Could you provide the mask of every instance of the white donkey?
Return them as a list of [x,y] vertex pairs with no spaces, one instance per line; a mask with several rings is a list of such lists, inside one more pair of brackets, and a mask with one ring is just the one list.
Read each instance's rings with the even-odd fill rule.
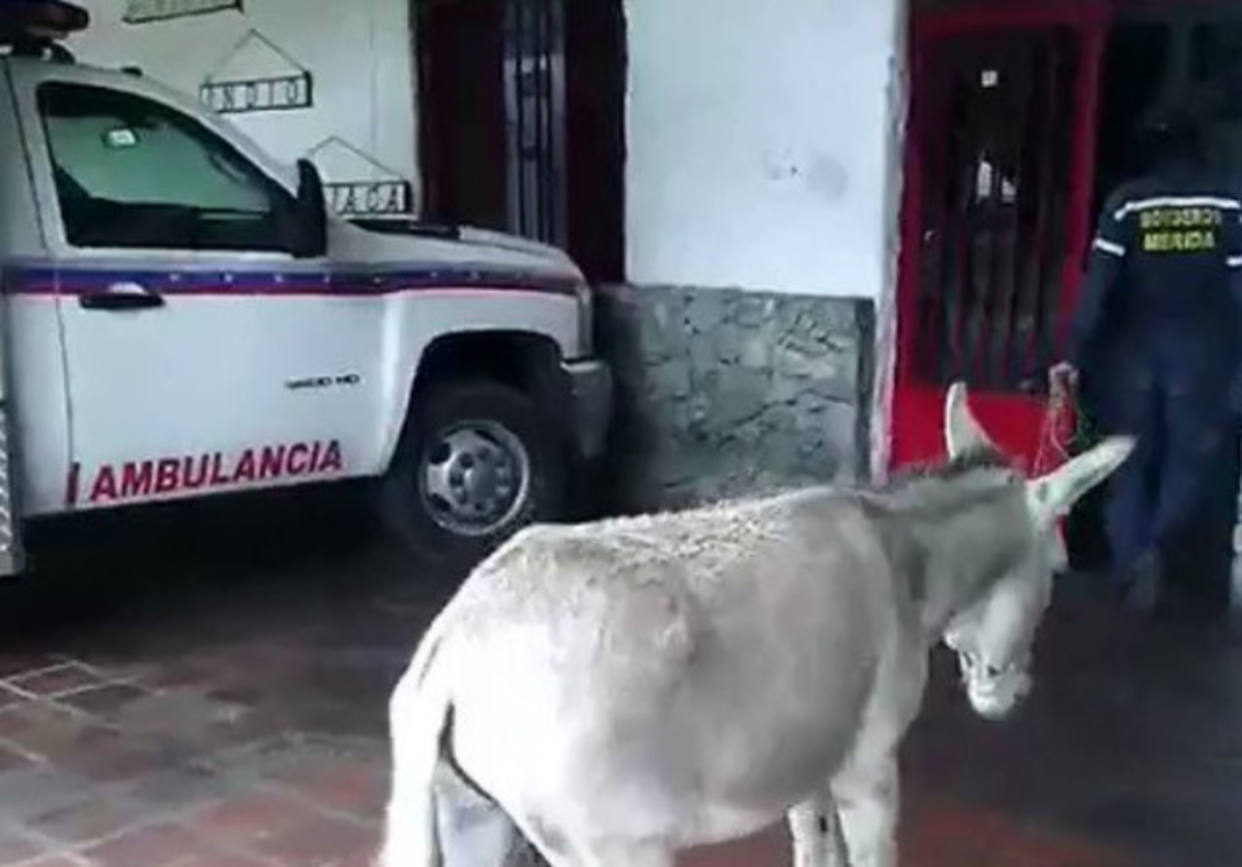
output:
[[519,829],[553,867],[671,867],[677,850],[746,836],[787,815],[798,867],[896,867],[897,747],[922,702],[929,648],[942,637],[958,652],[972,707],[989,719],[1004,716],[1029,687],[1030,647],[1051,595],[1052,571],[1065,556],[1054,523],[1081,496],[1124,462],[1134,443],[1110,439],[1044,478],[1028,481],[997,454],[976,425],[959,384],[948,393],[945,425],[951,462],[873,492],[818,488],[702,509],[572,527],[538,526],[522,531],[476,569],[431,627],[392,697],[393,782],[382,861],[383,867],[494,867]]

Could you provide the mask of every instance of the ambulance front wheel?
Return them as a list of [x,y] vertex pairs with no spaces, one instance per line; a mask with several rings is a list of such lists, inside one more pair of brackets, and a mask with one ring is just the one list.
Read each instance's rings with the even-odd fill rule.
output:
[[381,504],[385,522],[421,556],[433,560],[474,563],[519,528],[531,522],[562,519],[566,503],[566,455],[555,424],[530,397],[512,387],[483,379],[433,385],[415,400],[398,450],[383,486]]

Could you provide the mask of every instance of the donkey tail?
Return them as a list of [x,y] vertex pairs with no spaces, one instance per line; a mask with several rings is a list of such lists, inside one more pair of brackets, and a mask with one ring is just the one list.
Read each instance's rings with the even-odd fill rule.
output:
[[442,859],[437,833],[436,808],[433,784],[450,707],[450,692],[446,667],[439,660],[445,618],[443,612],[433,623],[420,643],[411,663],[394,690],[389,705],[390,736],[392,747],[392,786],[387,811],[383,846],[377,867],[439,867]]

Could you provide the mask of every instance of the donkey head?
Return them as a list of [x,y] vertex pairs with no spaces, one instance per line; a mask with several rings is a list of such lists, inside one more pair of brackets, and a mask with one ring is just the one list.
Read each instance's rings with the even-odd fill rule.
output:
[[[1030,659],[1036,631],[1051,600],[1054,573],[1069,566],[1058,522],[1084,494],[1103,481],[1127,459],[1135,444],[1130,438],[1111,438],[1071,460],[1052,473],[1025,481],[1025,503],[1031,531],[1031,543],[1015,565],[979,599],[952,619],[944,634],[945,643],[956,652],[970,703],[977,713],[992,720],[1005,717],[1031,688]],[[982,449],[996,450],[968,408],[966,387],[958,382],[949,389],[945,409],[945,435],[949,455],[954,458]]]

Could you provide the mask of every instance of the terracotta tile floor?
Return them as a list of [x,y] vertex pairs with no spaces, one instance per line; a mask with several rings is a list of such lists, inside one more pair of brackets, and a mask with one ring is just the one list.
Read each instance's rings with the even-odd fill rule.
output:
[[[387,782],[383,703],[420,630],[443,598],[453,577],[431,574],[359,527],[316,513],[287,516],[274,527],[262,520],[212,518],[209,531],[160,518],[62,537],[40,561],[38,578],[0,589],[0,865],[158,867],[365,865],[373,854]],[[1040,643],[1039,685],[1022,714],[1005,725],[987,725],[965,710],[943,657],[905,758],[902,864],[908,867],[1111,867],[1115,865],[1237,865],[1242,847],[1242,655],[1230,640],[1184,627],[1143,624],[1075,601],[1061,601]],[[686,856],[695,867],[764,867],[789,863],[785,836],[778,829],[751,840]]]

